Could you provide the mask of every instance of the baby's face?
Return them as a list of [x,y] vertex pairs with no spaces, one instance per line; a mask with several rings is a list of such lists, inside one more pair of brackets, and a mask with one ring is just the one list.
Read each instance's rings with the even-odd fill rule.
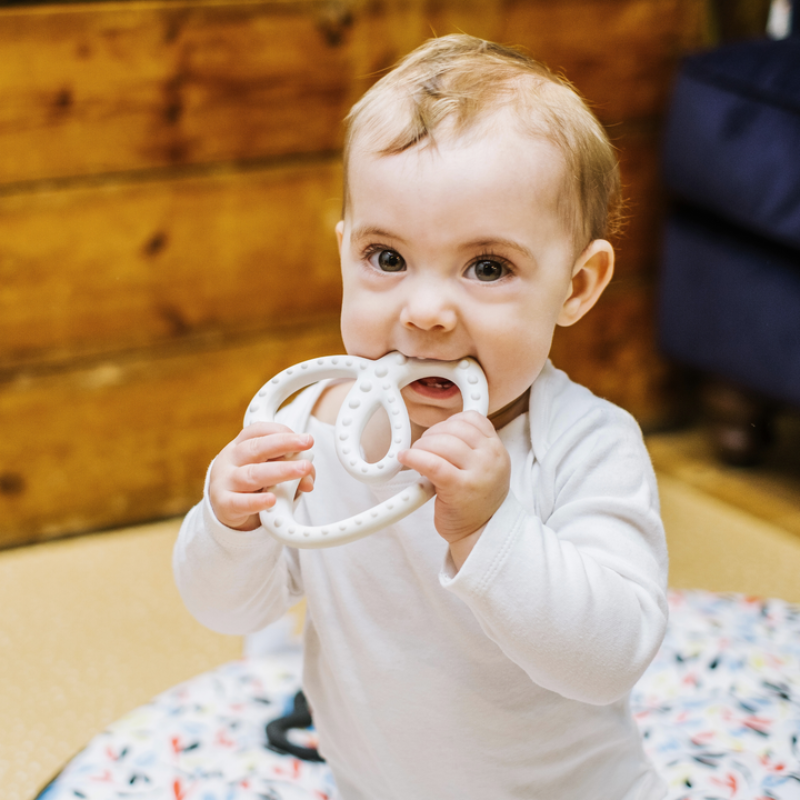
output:
[[[503,408],[523,394],[536,378],[548,358],[552,336],[570,289],[574,242],[556,206],[563,179],[563,162],[557,149],[547,141],[529,139],[509,129],[470,141],[440,142],[436,148],[414,148],[397,155],[381,156],[353,151],[349,171],[349,208],[338,226],[343,282],[342,333],[347,353],[376,359],[395,349],[410,357],[451,361],[470,355],[480,363],[488,380],[491,413]],[[425,429],[461,410],[459,389],[445,380],[423,379],[402,391],[413,422]]]

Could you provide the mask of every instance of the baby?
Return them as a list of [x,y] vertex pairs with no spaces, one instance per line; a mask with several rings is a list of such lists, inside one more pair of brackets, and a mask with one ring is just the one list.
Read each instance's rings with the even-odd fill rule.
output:
[[[343,219],[337,226],[343,283],[342,334],[347,353],[374,359],[396,350],[410,357],[449,361],[469,356],[479,361],[489,383],[489,416],[461,411],[460,391],[446,378],[423,378],[402,390],[412,424],[412,446],[398,457],[406,468],[385,485],[367,486],[345,473],[334,454],[333,425],[349,383],[320,383],[306,390],[280,412],[278,423],[254,423],[222,450],[210,469],[204,499],[186,518],[175,549],[175,577],[188,608],[205,625],[228,634],[253,633],[278,618],[301,597],[307,598],[304,681],[325,757],[344,800],[658,800],[666,790],[645,756],[628,705],[629,692],[656,652],[665,631],[667,558],[655,478],[637,425],[628,414],[572,382],[547,360],[554,329],[578,322],[595,304],[613,274],[614,252],[606,238],[618,204],[619,170],[603,129],[570,85],[516,51],[460,34],[428,41],[371,88],[348,116]],[[260,527],[258,513],[275,504],[271,486],[301,477],[299,519],[317,525],[355,515],[418,481],[421,474],[435,484],[436,498],[400,522],[357,542],[322,550],[286,549]],[[367,460],[379,460],[390,444],[387,421],[375,415],[362,442]],[[294,457],[313,450],[315,461]]]

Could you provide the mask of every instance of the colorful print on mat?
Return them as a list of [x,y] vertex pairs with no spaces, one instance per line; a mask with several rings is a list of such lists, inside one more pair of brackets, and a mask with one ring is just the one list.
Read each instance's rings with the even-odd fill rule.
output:
[[669,784],[668,800],[800,800],[800,608],[779,600],[766,600],[696,591],[670,592],[670,621],[667,636],[657,656],[632,693],[632,707],[644,739],[645,749]]
[[[335,786],[325,763],[308,763],[267,749],[266,723],[291,711],[301,672],[300,653],[232,662],[188,681],[156,697],[152,702],[131,712],[93,739],[87,748],[74,759],[36,800],[205,800],[332,800]],[[317,746],[312,738],[295,742],[307,746]]]
[[[663,647],[632,693],[631,704],[648,753],[669,785],[668,800],[800,800],[800,608],[778,600],[758,600],[737,595],[719,595],[698,591],[670,592],[671,621]],[[335,788],[326,764],[303,762],[267,749],[265,723],[290,711],[300,681],[300,653],[236,661],[177,686],[132,712],[93,739],[40,796],[39,800],[146,800],[333,800]],[[313,731],[305,739],[298,744],[313,746]]]

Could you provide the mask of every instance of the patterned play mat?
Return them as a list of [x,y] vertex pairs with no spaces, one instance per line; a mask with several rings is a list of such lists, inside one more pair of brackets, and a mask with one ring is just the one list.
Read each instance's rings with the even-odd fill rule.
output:
[[[668,634],[658,656],[635,688],[631,702],[648,752],[670,787],[669,800],[800,800],[800,607],[780,601],[694,591],[670,593],[671,618]],[[98,735],[39,796],[39,800],[105,800],[121,798],[148,800],[324,800],[332,796],[332,781],[325,764],[305,762],[269,750],[264,729],[268,721],[288,713],[299,685],[300,654],[296,652],[230,663],[167,691]],[[313,733],[305,733],[297,744],[313,744]]]

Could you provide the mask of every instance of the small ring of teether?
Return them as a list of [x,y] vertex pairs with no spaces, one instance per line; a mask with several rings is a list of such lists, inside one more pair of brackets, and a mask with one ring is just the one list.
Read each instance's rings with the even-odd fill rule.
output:
[[[488,410],[488,386],[483,372],[473,359],[466,358],[453,362],[409,358],[396,351],[374,361],[354,356],[333,356],[309,360],[284,370],[265,384],[253,399],[245,416],[244,426],[261,421],[272,421],[280,405],[295,392],[318,381],[326,379],[354,379],[354,383],[343,403],[335,424],[336,451],[341,464],[352,476],[365,483],[385,482],[402,469],[396,455],[411,444],[410,417],[401,396],[401,389],[415,380],[427,377],[441,377],[451,380],[461,391],[464,410],[476,410],[485,415]],[[298,480],[284,482],[269,489],[277,498],[276,505],[260,514],[263,526],[276,538],[285,544],[300,548],[319,548],[343,544],[364,537],[401,519],[424,504],[435,493],[432,484],[424,478],[385,501],[351,518],[321,526],[305,526],[294,520],[295,498]],[[392,427],[391,445],[385,456],[375,464],[365,461],[361,454],[361,438],[368,421],[379,408],[383,406]]]

